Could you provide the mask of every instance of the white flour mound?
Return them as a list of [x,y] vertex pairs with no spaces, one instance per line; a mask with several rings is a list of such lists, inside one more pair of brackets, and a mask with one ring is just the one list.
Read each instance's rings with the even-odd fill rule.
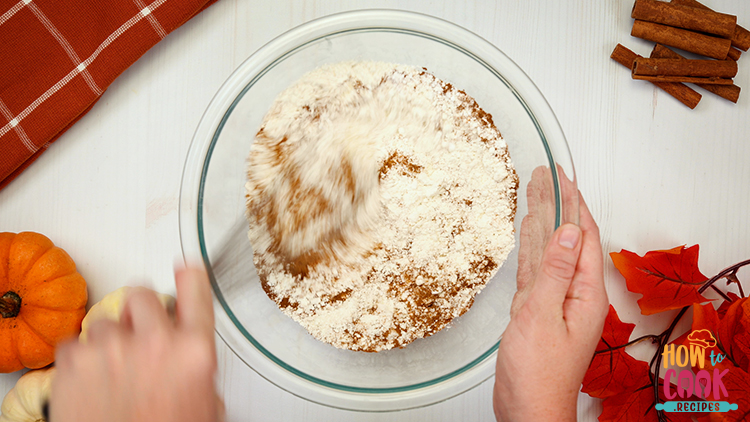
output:
[[517,178],[505,145],[489,114],[482,111],[471,97],[418,68],[377,62],[344,62],[321,67],[309,73],[279,95],[264,120],[249,154],[247,197],[248,234],[264,290],[284,312],[305,327],[314,337],[344,349],[372,351],[401,347],[414,340],[435,333],[463,313],[513,249]]

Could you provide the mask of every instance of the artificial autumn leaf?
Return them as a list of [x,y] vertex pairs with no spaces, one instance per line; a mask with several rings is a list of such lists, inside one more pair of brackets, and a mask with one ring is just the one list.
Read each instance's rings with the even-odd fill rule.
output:
[[698,289],[708,278],[701,273],[697,266],[699,245],[688,248],[682,246],[669,250],[648,252],[642,258],[634,253],[624,250],[619,253],[612,252],[610,255],[615,266],[625,278],[628,290],[632,292],[644,294],[638,302],[642,314],[649,315],[668,310],[681,308],[696,303],[702,303],[709,300],[698,293]]
[[[621,346],[628,343],[635,324],[623,323],[619,318],[614,307],[610,305],[602,335],[591,364],[584,378],[582,391],[593,397],[603,398],[603,411],[599,418],[599,422],[619,421],[628,422],[657,421],[657,414],[654,405],[654,392],[649,375],[650,371],[647,363],[636,359],[626,353],[624,347],[611,350],[614,346]],[[664,413],[668,421],[687,422],[691,421],[690,415],[682,413]],[[659,391],[661,402],[665,401],[661,387]]]
[[675,347],[678,347],[680,345],[687,345],[688,343],[687,337],[688,337],[691,332],[692,331],[689,331],[684,333],[680,336],[671,342],[670,344],[675,344]]
[[697,330],[706,329],[713,333],[717,333],[721,317],[717,311],[711,303],[701,305],[695,305],[693,308],[693,318],[692,329],[693,331]]
[[[668,344],[673,344],[675,348],[675,353],[679,346],[685,346],[689,349],[693,342],[688,337],[692,334],[692,330],[686,332]],[[705,352],[702,368],[700,365],[700,360],[696,359],[693,368],[693,372],[696,373],[703,368],[707,368],[710,370],[711,366],[710,351],[713,349],[709,348]],[[670,359],[669,363],[669,367],[679,370],[680,368],[676,361],[673,365]],[[665,358],[662,357],[661,367],[662,369],[666,368],[665,363]],[[713,348],[717,353],[719,350],[715,345]],[[692,359],[689,363],[693,363]],[[696,307],[701,305],[695,305]],[[662,354],[662,351],[658,352]]]
[[697,331],[704,331],[710,333],[714,341],[712,345],[704,347],[703,356],[703,365],[701,366],[699,361],[695,361],[692,367],[694,374],[703,369],[711,371],[714,369],[724,370],[737,368],[730,359],[723,359],[721,362],[716,359],[712,362],[711,356],[712,352],[716,357],[720,354],[725,354],[722,348],[725,341],[728,344],[734,340],[731,339],[722,341],[719,332],[719,327],[721,323],[720,315],[711,303],[703,305],[697,304],[693,306],[693,320],[691,330],[687,332],[672,342],[676,346],[683,345],[689,348],[691,345],[698,346],[703,342],[690,341],[689,336]]
[[734,293],[732,292],[726,292],[727,296],[730,298],[731,302],[729,301],[723,301],[717,310],[718,316],[721,318],[723,318],[729,308],[732,304],[733,303],[740,299],[740,297]]
[[[654,391],[647,374],[640,374],[640,378],[643,386],[636,389],[606,398],[602,403],[603,409],[601,414],[598,419],[601,422],[658,422],[657,412],[654,406]],[[662,412],[667,421],[678,422],[692,422],[692,418],[690,413]],[[660,401],[665,402],[661,386],[659,389]]]
[[[732,292],[722,295],[726,299],[717,310],[712,304],[700,305],[709,301],[698,292],[708,279],[697,269],[698,245],[690,248],[680,247],[671,250],[650,252],[642,257],[627,251],[611,254],[614,264],[626,279],[629,290],[643,295],[638,302],[644,316],[693,305],[693,323],[690,331],[686,332],[671,343],[671,351],[655,351],[654,360],[661,353],[665,353],[659,364],[663,369],[662,359],[669,359],[668,365],[680,374],[686,357],[696,375],[702,370],[710,371],[716,392],[728,402],[740,405],[738,411],[706,413],[656,412],[655,402],[666,402],[664,380],[660,379],[656,390],[651,383],[649,366],[630,357],[624,350],[634,327],[621,322],[612,308],[605,325],[605,329],[588,373],[584,391],[603,398],[603,410],[599,418],[600,422],[619,421],[632,422],[666,420],[685,422],[698,418],[699,422],[720,422],[750,421],[750,375],[747,370],[750,365],[750,299],[741,298]],[[681,312],[668,329],[658,335],[643,337],[664,340],[672,337],[676,323],[685,312]],[[748,259],[726,269],[720,274],[736,274],[737,269],[750,264]],[[626,376],[616,366],[627,367],[627,363],[632,363]],[[671,395],[682,390],[675,385],[670,385]],[[676,373],[669,373],[673,384],[680,378]],[[731,283],[739,283],[739,279],[726,276]],[[695,395],[687,400],[705,401]],[[684,353],[683,345],[688,347],[688,357]],[[719,399],[713,392],[711,398]],[[623,379],[618,386],[618,378]]]
[[[693,314],[692,331],[685,334],[691,334],[697,331],[706,330],[713,336],[714,340],[718,340],[718,329],[720,322],[720,318],[713,304],[709,303],[704,305],[697,304],[693,306]],[[711,368],[711,362],[710,355],[712,351],[715,354],[722,353],[716,342],[712,345],[705,348],[704,355],[704,362],[702,367],[697,362],[693,369],[695,373],[702,368]],[[688,347],[693,343],[686,336],[682,344]]]
[[699,421],[723,422],[738,422],[750,420],[750,374],[738,368],[731,368],[722,380],[727,390],[728,396],[727,401],[738,404],[738,409],[733,411],[723,412],[712,412],[708,418],[700,418]]
[[718,326],[718,339],[724,351],[735,365],[747,372],[750,365],[750,300],[747,298],[742,298],[732,302]]
[[[657,420],[647,418],[648,412],[656,412],[653,408],[654,404],[654,392],[651,385],[648,366],[643,362],[643,366],[637,365],[634,370],[628,373],[630,388],[624,389],[618,394],[612,395],[604,399],[602,403],[603,409],[598,419],[601,422],[612,421],[635,422],[653,420]],[[625,324],[621,323],[611,304],[610,311],[607,317],[607,321],[611,317],[623,326],[627,327],[628,331],[628,337],[636,324]],[[625,343],[629,339],[625,338]],[[604,326],[607,327],[606,321]],[[612,324],[616,326],[619,324]]]
[[626,352],[624,347],[612,350],[613,347],[626,345],[636,324],[623,323],[619,318],[613,306],[611,304],[605,321],[602,335],[589,368],[584,376],[582,392],[586,393],[593,397],[606,398],[640,386],[642,381],[639,377],[643,374],[647,375],[649,370],[647,363],[634,358]]
[[[713,332],[717,338],[719,345],[705,349],[706,358],[704,365],[707,369],[713,368],[721,371],[728,370],[721,379],[728,393],[726,401],[738,404],[738,410],[726,412],[715,412],[698,418],[698,422],[725,422],[744,421],[750,419],[750,375],[742,368],[737,366],[729,359],[725,359],[721,362],[715,361],[712,368],[711,364],[710,353],[718,354],[723,353],[719,346],[726,350],[732,350],[734,354],[733,360],[746,365],[748,357],[742,346],[748,335],[747,331],[750,314],[750,301],[730,293],[728,295],[733,302],[724,301],[717,311],[711,304],[702,305],[694,305],[692,330],[706,329]],[[696,365],[692,370],[697,373],[699,369]]]
[[[705,349],[704,369],[710,370],[717,369],[721,372],[727,371],[721,380],[728,393],[727,402],[739,404],[738,411],[716,412],[698,418],[698,422],[743,421],[750,418],[750,378],[743,368],[735,366],[731,359],[726,358],[720,362],[716,358],[712,364],[710,356],[712,352],[717,356],[724,353],[719,346],[727,350],[734,350],[742,359],[732,358],[740,363],[747,363],[747,354],[740,349],[738,353],[738,340],[742,341],[743,334],[736,335],[741,329],[744,315],[745,328],[747,328],[747,315],[743,311],[747,311],[749,301],[730,293],[729,297],[735,302],[724,302],[717,312],[711,304],[694,306],[692,330],[706,329],[713,332],[718,341],[716,346]],[[692,369],[696,374],[700,369],[696,364]],[[684,345],[689,346],[688,341]]]
[[[647,421],[657,421],[654,408],[654,393],[650,383],[646,379],[647,383],[643,386],[635,391],[626,392],[606,398],[602,403],[602,412],[598,419],[600,422],[611,421],[634,422]],[[648,413],[654,413],[654,417],[648,418]]]

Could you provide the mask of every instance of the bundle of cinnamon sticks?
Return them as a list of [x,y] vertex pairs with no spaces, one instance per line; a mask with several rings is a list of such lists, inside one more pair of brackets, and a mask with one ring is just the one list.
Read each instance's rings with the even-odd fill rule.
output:
[[[716,12],[695,0],[672,0],[668,2],[656,0],[636,0],[631,15],[635,19],[631,34],[636,37],[655,42],[656,45],[648,58],[642,57],[618,43],[610,57],[630,69],[633,79],[645,80],[653,83],[692,109],[696,107],[702,96],[684,83],[692,83],[734,103],[739,99],[740,88],[732,82],[738,70],[737,63],[742,53],[750,48],[750,31],[738,25],[736,16]],[[674,47],[707,58],[703,59],[687,59],[666,46]]]

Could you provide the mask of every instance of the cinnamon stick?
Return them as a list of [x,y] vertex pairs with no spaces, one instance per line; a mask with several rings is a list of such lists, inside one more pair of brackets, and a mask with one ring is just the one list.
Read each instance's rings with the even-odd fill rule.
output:
[[735,30],[735,33],[731,40],[732,42],[732,46],[736,47],[744,51],[748,51],[748,48],[750,48],[750,31],[738,25]]
[[736,61],[738,61],[742,53],[739,49],[733,47],[729,50],[727,58]]
[[[681,83],[654,82],[655,85],[669,94],[693,110],[702,98],[701,94]],[[634,61],[640,56],[618,43],[610,57],[625,67],[631,69]]]
[[644,80],[652,82],[679,82],[684,83],[705,84],[728,85],[733,85],[733,80],[729,79],[712,77],[706,77],[670,76],[637,75],[633,73],[632,78],[638,80]]
[[[737,24],[734,35],[731,38],[732,46],[736,47],[747,52],[750,47],[750,31]],[[671,0],[671,3],[681,5],[707,10],[713,10],[696,0]]]
[[680,76],[703,77],[726,78],[732,78],[737,75],[738,67],[736,62],[729,60],[696,60],[665,58],[638,58],[634,63],[632,70],[634,75],[653,76]]
[[729,40],[701,34],[691,31],[650,22],[635,20],[631,33],[632,36],[674,47],[705,56],[721,60],[725,59],[731,46],[731,41]]
[[656,0],[636,0],[631,13],[632,18],[705,33],[712,34],[725,38],[731,39],[735,32],[737,17],[732,15],[715,12],[709,9],[704,9],[681,5],[676,3],[668,3]]
[[[741,89],[738,85],[716,85],[698,84],[698,86],[734,103],[738,101],[739,96]],[[684,59],[684,57],[665,46],[657,43],[649,56],[653,58],[661,58]]]

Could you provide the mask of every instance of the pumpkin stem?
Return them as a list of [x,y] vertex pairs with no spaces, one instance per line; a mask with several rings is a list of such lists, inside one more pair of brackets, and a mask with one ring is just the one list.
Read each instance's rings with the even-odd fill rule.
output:
[[19,295],[12,291],[7,291],[0,299],[0,315],[3,318],[11,318],[15,317],[19,314],[21,307],[22,300]]

